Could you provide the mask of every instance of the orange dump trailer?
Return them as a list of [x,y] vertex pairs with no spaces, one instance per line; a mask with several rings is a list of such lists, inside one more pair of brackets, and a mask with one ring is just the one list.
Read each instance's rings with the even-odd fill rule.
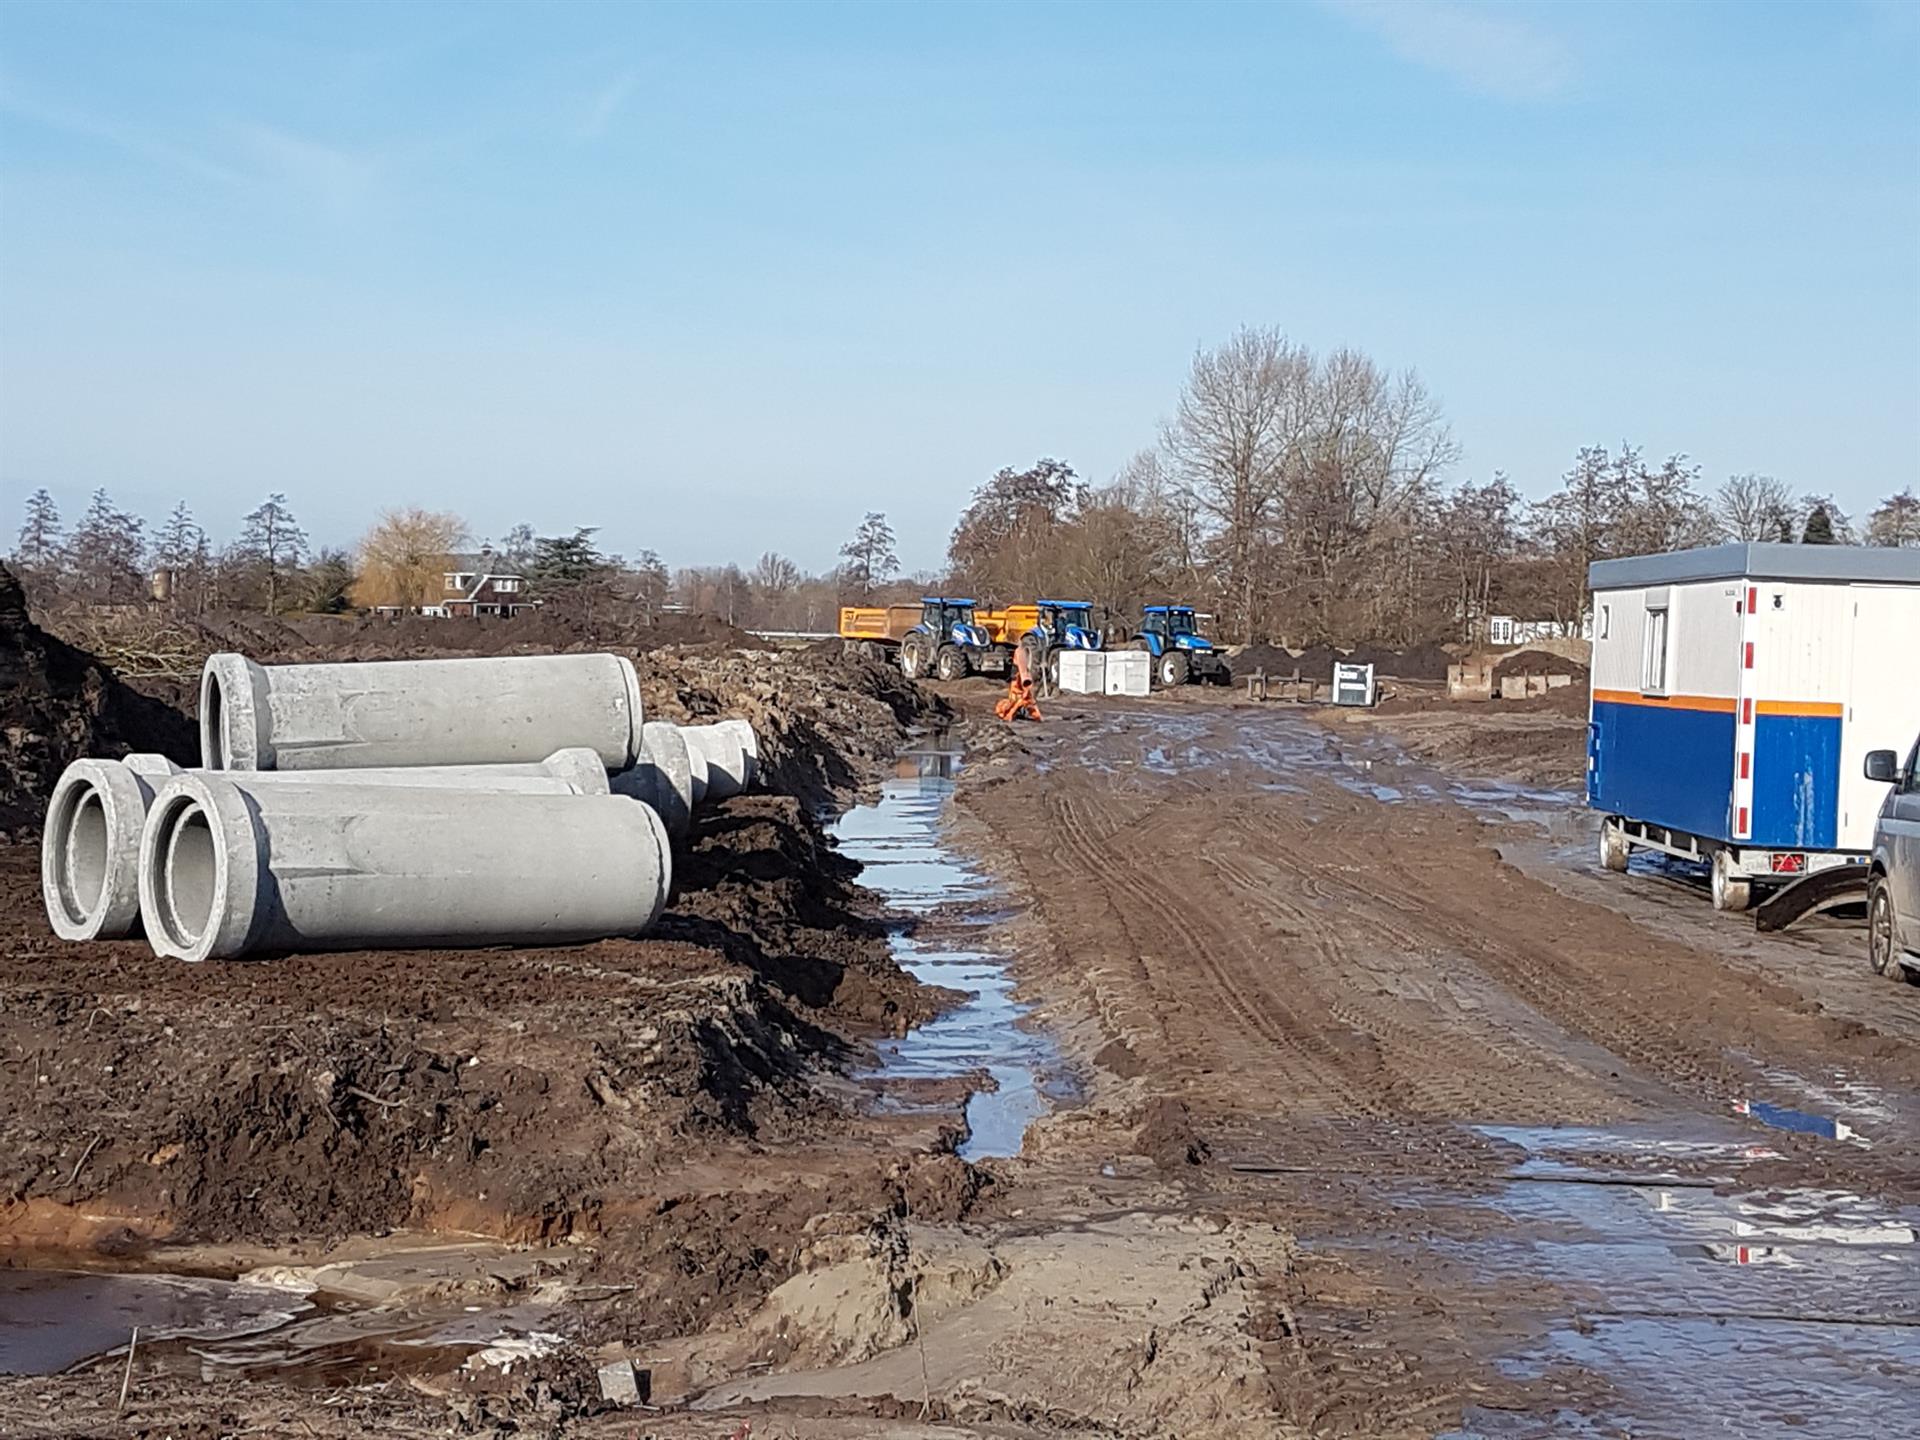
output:
[[897,644],[921,618],[923,607],[916,605],[892,605],[863,607],[849,606],[840,608],[839,635],[850,640],[862,640],[882,644]]

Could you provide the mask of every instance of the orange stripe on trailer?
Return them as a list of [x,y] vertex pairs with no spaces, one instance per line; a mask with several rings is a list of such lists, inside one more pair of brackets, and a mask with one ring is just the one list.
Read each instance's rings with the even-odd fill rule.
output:
[[1786,701],[1763,701],[1757,701],[1757,712],[1762,715],[1802,717],[1839,718],[1844,717],[1844,705],[1838,702]]
[[1731,697],[1714,697],[1685,695],[1653,696],[1631,691],[1595,690],[1592,697],[1595,703],[1627,704],[1655,708],[1731,713],[1736,710],[1736,701]]

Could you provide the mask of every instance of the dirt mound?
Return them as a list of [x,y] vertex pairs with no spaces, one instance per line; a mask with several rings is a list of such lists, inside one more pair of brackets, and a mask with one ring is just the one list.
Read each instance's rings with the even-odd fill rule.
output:
[[190,763],[198,750],[193,726],[177,711],[134,692],[86,654],[41,630],[28,616],[25,599],[16,578],[0,564],[0,839],[17,839],[36,831],[55,780],[69,762],[86,755],[119,756],[131,750],[157,751]]
[[1400,652],[1389,648],[1364,645],[1356,648],[1345,658],[1353,663],[1373,665],[1379,676],[1410,680],[1444,680],[1455,657],[1439,646],[1428,641]]
[[1577,660],[1542,650],[1527,649],[1506,656],[1495,665],[1493,674],[1496,680],[1512,675],[1534,674],[1541,675],[1568,675],[1584,681],[1589,675],[1589,668]]
[[[1245,677],[1263,669],[1269,676],[1290,676],[1299,663],[1291,651],[1268,642],[1257,642],[1242,648],[1230,657],[1229,666],[1234,677]],[[1309,673],[1302,669],[1303,676]]]

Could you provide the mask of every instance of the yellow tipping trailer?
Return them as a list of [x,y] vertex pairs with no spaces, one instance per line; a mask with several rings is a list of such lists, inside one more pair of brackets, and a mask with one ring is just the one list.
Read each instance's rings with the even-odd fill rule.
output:
[[897,645],[921,618],[923,607],[915,605],[866,606],[849,606],[840,608],[839,633],[844,639],[865,641],[887,645]]

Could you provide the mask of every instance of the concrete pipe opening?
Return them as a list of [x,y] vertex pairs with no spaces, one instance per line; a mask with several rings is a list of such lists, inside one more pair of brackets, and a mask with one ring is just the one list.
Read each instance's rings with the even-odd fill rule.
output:
[[178,943],[189,949],[198,944],[206,934],[212,921],[220,876],[220,856],[214,833],[206,813],[197,804],[189,803],[174,809],[164,848],[166,922]]
[[72,763],[58,781],[45,818],[41,849],[43,899],[54,933],[67,940],[114,939],[134,933],[139,917],[136,877],[139,833],[144,819],[146,793],[140,780],[118,762],[88,759]]
[[260,903],[260,835],[251,800],[231,782],[205,773],[182,775],[167,783],[154,798],[141,836],[138,875],[139,904],[149,942],[158,954],[193,961],[244,954]]
[[230,769],[225,730],[226,706],[224,696],[225,687],[218,670],[210,665],[203,672],[200,702],[200,716],[202,763],[205,768],[219,770]]

